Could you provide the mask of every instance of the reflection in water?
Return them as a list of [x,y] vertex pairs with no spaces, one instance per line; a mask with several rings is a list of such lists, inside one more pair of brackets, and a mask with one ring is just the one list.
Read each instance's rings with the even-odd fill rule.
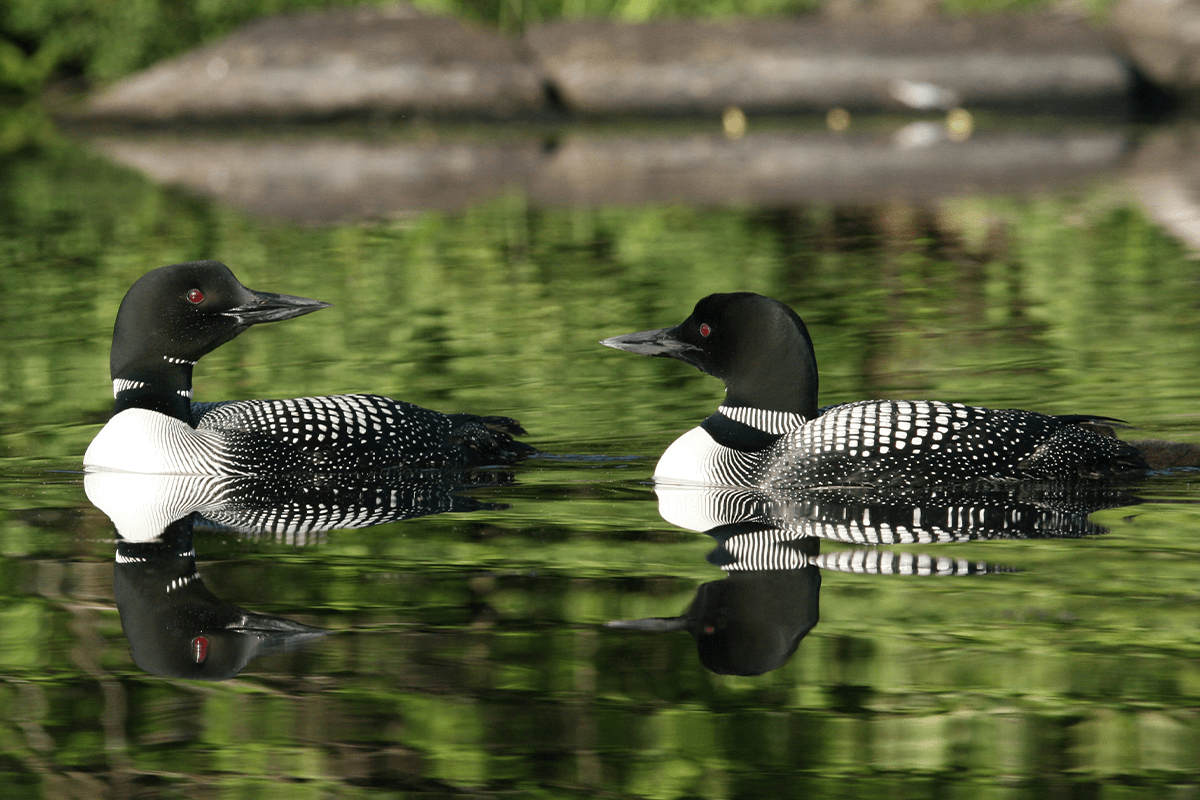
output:
[[1136,500],[1117,489],[1027,485],[966,490],[889,491],[844,489],[811,491],[786,495],[748,489],[658,483],[659,513],[670,523],[709,534],[718,544],[707,560],[728,573],[724,579],[701,585],[689,607],[679,617],[610,622],[609,627],[649,631],[688,631],[695,640],[701,662],[707,669],[720,674],[757,675],[782,667],[817,623],[822,570],[875,575],[940,576],[982,575],[1012,570],[987,563],[859,547],[820,554],[822,539],[863,545],[920,544],[1020,538],[1068,538],[1103,534],[1107,531],[1087,518],[1094,510],[1132,505]]
[[251,536],[271,535],[289,544],[311,544],[320,534],[333,529],[361,528],[434,514],[504,508],[500,505],[486,504],[458,493],[468,488],[512,483],[512,472],[498,470],[475,470],[452,472],[386,472],[302,481],[241,476],[204,476],[160,475],[103,471],[89,472],[84,479],[88,499],[111,518],[123,539],[144,542],[157,537],[168,524],[192,512],[199,512],[204,521]]
[[779,492],[742,488],[658,483],[659,513],[670,523],[690,530],[705,531],[740,522],[757,522],[791,532],[789,538],[811,537],[862,545],[924,544],[995,539],[1061,538],[1101,535],[1108,531],[1088,519],[1097,510],[1134,505],[1141,502],[1122,488],[1111,486],[1044,484],[989,485],[934,489],[881,489],[845,487]]
[[[691,604],[680,617],[610,622],[609,627],[651,631],[688,631],[694,638],[702,665],[719,674],[758,675],[781,667],[796,650],[802,638],[817,624],[821,575],[814,558],[818,555],[820,541],[810,537],[789,540],[772,536],[782,532],[754,523],[721,526],[708,532],[723,545],[713,554],[729,574],[725,579],[701,584]],[[753,558],[743,561],[725,547],[735,541],[734,550],[746,549],[766,558],[761,561]]]
[[166,677],[220,681],[235,677],[251,659],[272,652],[291,649],[302,643],[326,635],[327,631],[278,617],[246,611],[211,594],[196,571],[192,535],[195,514],[190,514],[169,524],[158,537],[147,541],[118,540],[113,589],[122,625],[135,663],[146,672]]
[[99,471],[84,476],[87,498],[111,518],[119,534],[114,571],[114,596],[135,664],[148,672],[167,677],[216,680],[232,679],[256,656],[292,648],[328,633],[324,630],[274,616],[246,611],[211,594],[196,571],[193,526],[205,522],[246,534],[273,536],[296,545],[315,541],[318,534],[336,528],[358,528],[443,512],[494,508],[454,493],[469,486],[511,482],[511,473],[479,471],[448,476],[444,474],[407,474],[400,479],[381,474],[348,480],[299,483],[245,477],[152,475]]
[[412,141],[332,137],[326,132],[307,138],[291,134],[271,139],[262,136],[108,135],[94,139],[91,145],[113,161],[134,168],[157,182],[183,186],[254,214],[315,224],[401,217],[421,209],[459,210],[517,190],[539,207],[671,204],[795,207],[811,203],[875,204],[882,198],[921,203],[989,188],[995,191],[1039,191],[1076,186],[1117,170],[1127,142],[1124,132],[1075,129],[979,131],[966,140],[952,120],[949,133],[923,137],[914,151],[912,135],[818,133],[783,125],[776,130],[733,137],[702,128],[679,136],[565,131],[544,142],[521,132],[476,142],[458,135],[454,141]]

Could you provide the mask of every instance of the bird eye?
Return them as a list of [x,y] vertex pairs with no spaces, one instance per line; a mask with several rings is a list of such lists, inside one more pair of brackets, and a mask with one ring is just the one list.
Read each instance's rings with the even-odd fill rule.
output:
[[706,323],[702,323],[699,328],[700,335],[703,337],[708,337],[711,332],[710,326]]
[[207,638],[203,636],[195,636],[191,642],[192,656],[193,662],[199,664],[204,662],[207,657],[209,642]]
[[193,304],[200,304],[205,298],[203,292],[198,289],[194,288],[186,292],[186,297],[189,302]]

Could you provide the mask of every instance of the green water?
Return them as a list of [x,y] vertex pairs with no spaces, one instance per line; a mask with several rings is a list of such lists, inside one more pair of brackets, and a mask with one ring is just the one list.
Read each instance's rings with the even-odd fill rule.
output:
[[[155,185],[56,135],[25,142],[0,159],[0,701],[0,765],[6,797],[310,797],[477,796],[1090,798],[1195,797],[1200,790],[1200,513],[1191,472],[1157,476],[1135,490],[1142,503],[1093,515],[1110,532],[1099,537],[928,545],[918,551],[1003,565],[1018,572],[949,579],[821,573],[819,622],[786,665],[758,677],[721,676],[703,669],[690,636],[610,630],[607,620],[679,615],[702,584],[725,576],[705,560],[714,541],[662,521],[649,480],[658,453],[720,402],[720,384],[675,361],[643,359],[598,347],[599,338],[679,322],[704,293],[745,288],[787,300],[807,320],[819,353],[823,404],[867,397],[919,397],[1120,417],[1139,426],[1133,435],[1199,442],[1200,270],[1110,179],[1069,194],[962,197],[926,211],[905,206],[768,208],[535,208],[515,194],[459,213],[423,213],[399,222],[308,229],[258,220],[207,199]],[[547,455],[513,469],[513,483],[475,490],[477,499],[509,507],[329,533],[306,547],[203,529],[194,537],[201,578],[220,599],[336,632],[297,651],[258,658],[231,682],[203,683],[154,677],[133,664],[113,600],[114,527],[83,495],[80,456],[109,412],[108,335],[122,292],[142,273],[161,264],[208,257],[224,260],[249,287],[329,300],[333,309],[250,332],[206,358],[196,371],[197,400],[375,391],[443,410],[512,414]]]

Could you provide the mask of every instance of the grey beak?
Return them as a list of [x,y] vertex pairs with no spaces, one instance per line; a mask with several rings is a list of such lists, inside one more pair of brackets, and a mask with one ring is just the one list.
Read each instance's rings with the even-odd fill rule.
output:
[[285,320],[311,313],[331,305],[325,302],[301,297],[249,290],[253,298],[237,307],[222,313],[233,318],[243,327],[261,323]]
[[681,358],[687,353],[700,352],[700,349],[679,339],[676,334],[677,327],[638,332],[611,337],[601,341],[601,345],[642,355]]

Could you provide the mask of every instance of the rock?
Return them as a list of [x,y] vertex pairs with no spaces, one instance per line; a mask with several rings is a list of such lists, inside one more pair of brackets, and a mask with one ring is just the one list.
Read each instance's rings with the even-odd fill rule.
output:
[[1127,181],[1148,216],[1178,239],[1194,254],[1200,253],[1200,149],[1197,145],[1196,128],[1191,125],[1155,130],[1143,140],[1130,160]]
[[1200,445],[1163,440],[1132,440],[1127,442],[1139,449],[1152,470],[1162,470],[1184,468],[1200,468]]
[[1020,16],[955,20],[924,18],[898,23],[877,19],[833,20],[827,18],[734,21],[713,23],[680,20],[637,25],[606,22],[566,22],[551,24],[530,31],[525,38],[567,106],[585,114],[659,114],[718,113],[730,106],[757,112],[825,111],[833,107],[870,108],[984,106],[1060,112],[1081,110],[1120,111],[1129,100],[1133,80],[1120,58],[1111,52],[1103,37],[1082,24],[1057,18]]
[[122,81],[97,96],[89,107],[92,115],[117,119],[161,121],[182,118],[311,118],[357,113],[505,117],[539,111],[545,103],[544,81],[536,68],[522,60],[518,45],[498,35],[471,29],[452,19],[422,16],[406,6],[385,9],[368,7],[272,17],[247,26],[225,40],[158,65]]
[[1110,26],[1120,39],[1138,69],[1157,86],[1177,94],[1195,96],[1200,88],[1200,0],[1122,0],[1111,12]]

